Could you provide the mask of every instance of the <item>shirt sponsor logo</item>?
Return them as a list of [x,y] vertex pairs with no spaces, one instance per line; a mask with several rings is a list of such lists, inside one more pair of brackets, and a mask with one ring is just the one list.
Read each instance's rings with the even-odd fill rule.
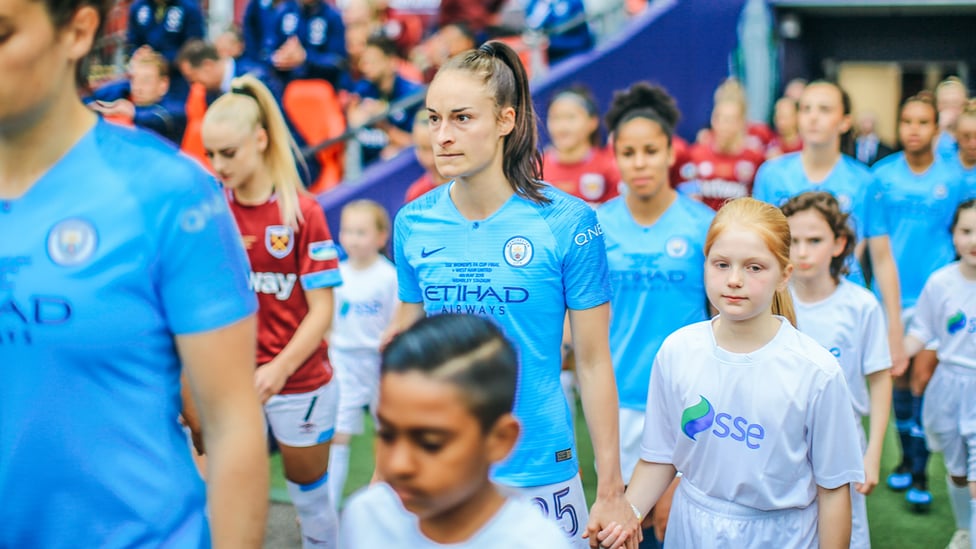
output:
[[47,242],[48,255],[54,263],[63,266],[70,267],[82,264],[92,256],[97,246],[97,235],[92,224],[85,220],[78,218],[71,218],[62,221],[55,225],[49,232]]
[[511,238],[505,243],[503,253],[505,259],[508,264],[514,267],[521,267],[527,265],[531,260],[533,256],[533,245],[527,238],[519,236]]
[[603,230],[601,224],[597,224],[578,233],[574,237],[574,241],[578,246],[582,246],[603,235]]
[[286,274],[280,273],[272,273],[250,272],[248,282],[249,289],[259,294],[264,294],[273,295],[280,301],[286,301],[290,297],[298,279],[297,275],[293,273]]
[[704,432],[709,432],[717,438],[730,438],[735,441],[742,442],[750,449],[755,450],[761,447],[758,441],[764,440],[765,430],[761,425],[752,423],[742,416],[733,417],[730,413],[721,412],[716,414],[712,405],[704,396],[700,394],[700,401],[684,410],[681,419],[681,430],[690,439],[697,442],[696,436]]
[[947,330],[950,335],[954,335],[964,329],[967,323],[967,318],[964,312],[958,309],[957,312],[948,318],[946,324]]
[[32,328],[37,327],[59,325],[67,322],[71,319],[73,312],[72,304],[65,298],[60,296],[43,296],[35,295],[25,300],[18,301],[11,297],[4,299],[0,299],[0,345],[11,345],[15,344],[32,345],[33,340]]
[[328,261],[338,259],[338,252],[332,240],[327,240],[325,241],[313,242],[308,245],[309,256],[312,260],[319,261]]
[[294,244],[293,232],[291,227],[280,225],[273,225],[266,227],[265,242],[266,248],[270,255],[278,259],[284,258],[292,251]]

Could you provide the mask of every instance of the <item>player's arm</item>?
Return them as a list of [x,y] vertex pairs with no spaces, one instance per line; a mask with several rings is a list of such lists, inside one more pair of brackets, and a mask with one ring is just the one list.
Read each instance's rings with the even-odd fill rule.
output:
[[879,480],[880,463],[885,433],[888,426],[892,394],[892,382],[890,371],[886,369],[871,373],[867,377],[870,397],[869,414],[869,433],[866,451],[864,457],[865,482],[856,485],[856,489],[862,494],[869,495]]
[[176,336],[176,343],[193,398],[199,409],[208,454],[207,477],[208,507],[214,548],[261,548],[267,511],[268,477],[268,464],[262,412],[253,389],[253,376],[256,322],[253,315],[228,326],[207,332]]
[[597,487],[596,499],[590,513],[590,519],[585,536],[590,538],[591,546],[596,546],[596,535],[613,521],[622,526],[626,547],[636,547],[640,533],[640,524],[624,494],[624,486],[620,469],[619,450],[618,400],[609,347],[609,303],[583,310],[570,309],[569,314],[576,365],[584,413],[596,457]]
[[319,349],[325,334],[330,328],[333,315],[333,291],[330,287],[303,290],[309,310],[300,323],[292,337],[281,352],[271,361],[259,367],[255,372],[254,383],[262,402],[281,391],[289,377],[303,365],[313,353]]
[[817,489],[818,507],[818,518],[819,548],[824,549],[846,549],[850,546],[851,528],[851,508],[850,487],[849,483],[832,489],[825,488],[818,485]]
[[[672,464],[654,463],[640,459],[637,463],[626,492],[627,499],[644,517],[657,503],[663,494],[672,484],[676,475],[676,469]],[[628,546],[623,539],[619,539],[618,530],[612,526],[607,526],[597,536],[602,546],[614,549]]]
[[898,376],[903,374],[908,364],[909,355],[903,346],[903,339],[904,329],[901,319],[901,302],[900,285],[896,266],[892,253],[889,237],[885,234],[868,238],[867,245],[871,260],[875,279],[882,295],[882,302],[887,320],[889,346],[892,362],[891,375]]

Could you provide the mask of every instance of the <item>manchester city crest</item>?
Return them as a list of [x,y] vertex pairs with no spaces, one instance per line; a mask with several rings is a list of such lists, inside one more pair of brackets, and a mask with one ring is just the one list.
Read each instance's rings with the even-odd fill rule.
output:
[[71,218],[59,222],[50,230],[47,241],[48,255],[54,263],[63,266],[76,266],[88,260],[93,254],[97,246],[97,235],[93,226],[88,221],[78,218]]
[[531,260],[533,256],[533,247],[531,242],[525,237],[517,236],[510,239],[505,243],[503,255],[507,263],[514,267],[521,267],[527,265]]
[[280,225],[272,225],[266,227],[265,238],[265,245],[269,254],[278,259],[284,258],[292,251],[294,244],[293,231],[291,227]]
[[668,255],[673,258],[681,258],[687,255],[689,251],[689,243],[684,237],[676,236],[669,239],[666,243],[666,251]]

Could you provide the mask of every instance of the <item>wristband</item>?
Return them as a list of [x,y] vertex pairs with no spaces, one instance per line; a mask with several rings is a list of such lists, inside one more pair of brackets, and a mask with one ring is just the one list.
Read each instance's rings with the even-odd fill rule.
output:
[[631,508],[636,517],[639,522],[643,521],[643,517],[637,506],[632,503],[630,503]]

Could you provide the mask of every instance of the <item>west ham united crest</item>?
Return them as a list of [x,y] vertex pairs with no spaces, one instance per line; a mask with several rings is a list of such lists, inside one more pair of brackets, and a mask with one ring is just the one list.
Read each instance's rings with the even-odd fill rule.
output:
[[531,260],[533,256],[533,247],[531,242],[527,239],[519,235],[508,240],[504,246],[504,257],[507,263],[514,267],[521,267],[527,265]]
[[291,227],[279,225],[266,226],[265,241],[266,248],[270,255],[278,259],[284,258],[292,251],[294,244],[293,231]]
[[52,261],[61,266],[76,266],[88,260],[93,254],[97,246],[97,235],[93,226],[88,221],[78,218],[72,218],[61,221],[50,230],[47,241],[48,254]]

